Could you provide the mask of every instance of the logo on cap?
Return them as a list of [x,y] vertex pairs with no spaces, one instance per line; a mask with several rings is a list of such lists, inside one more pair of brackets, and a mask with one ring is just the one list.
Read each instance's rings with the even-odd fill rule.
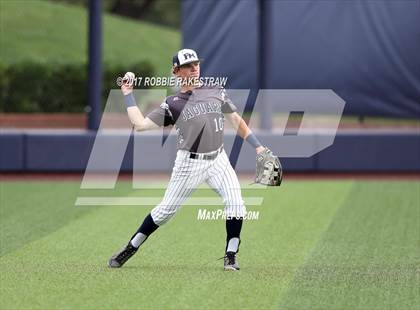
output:
[[198,61],[199,61],[197,54],[194,50],[190,49],[183,49],[179,51],[178,51],[176,55],[173,56],[173,62],[172,62],[174,66],[180,66],[191,62]]
[[186,60],[190,58],[192,58],[196,59],[198,57],[194,54],[190,53],[187,53],[183,54],[183,55],[185,59]]

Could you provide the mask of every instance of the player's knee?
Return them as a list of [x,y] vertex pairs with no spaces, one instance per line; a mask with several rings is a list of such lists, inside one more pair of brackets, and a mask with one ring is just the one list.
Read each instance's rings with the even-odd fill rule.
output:
[[179,207],[179,206],[168,205],[164,204],[158,204],[151,212],[151,214],[154,221],[158,226],[160,226],[164,224],[170,220],[176,213]]
[[155,217],[157,218],[154,218],[156,225],[161,226],[168,222],[168,221],[172,219],[175,214],[176,213],[163,213],[165,214],[160,214]]

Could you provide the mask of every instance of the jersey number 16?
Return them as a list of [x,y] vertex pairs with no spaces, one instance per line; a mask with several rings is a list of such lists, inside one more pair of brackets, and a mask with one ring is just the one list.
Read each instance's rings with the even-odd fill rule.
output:
[[224,118],[222,117],[217,118],[219,119],[215,118],[214,117],[215,128],[216,126],[215,132],[217,132],[223,130],[224,122]]

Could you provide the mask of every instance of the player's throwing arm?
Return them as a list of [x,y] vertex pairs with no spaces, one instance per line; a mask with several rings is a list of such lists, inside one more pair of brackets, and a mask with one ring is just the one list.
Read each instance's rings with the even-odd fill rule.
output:
[[131,81],[135,80],[135,75],[131,72],[127,72],[123,79],[123,83],[121,87],[127,109],[128,116],[136,131],[142,131],[159,128],[160,127],[148,118],[143,116],[142,112],[141,112],[136,103],[133,93],[133,84]]

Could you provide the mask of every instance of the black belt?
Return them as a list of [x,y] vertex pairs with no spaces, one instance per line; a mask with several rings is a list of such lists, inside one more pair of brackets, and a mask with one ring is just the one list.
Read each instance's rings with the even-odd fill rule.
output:
[[190,152],[189,157],[189,158],[194,159],[212,160],[214,159],[222,152],[223,148],[224,147],[220,147],[218,150],[211,154],[201,153],[196,153]]

